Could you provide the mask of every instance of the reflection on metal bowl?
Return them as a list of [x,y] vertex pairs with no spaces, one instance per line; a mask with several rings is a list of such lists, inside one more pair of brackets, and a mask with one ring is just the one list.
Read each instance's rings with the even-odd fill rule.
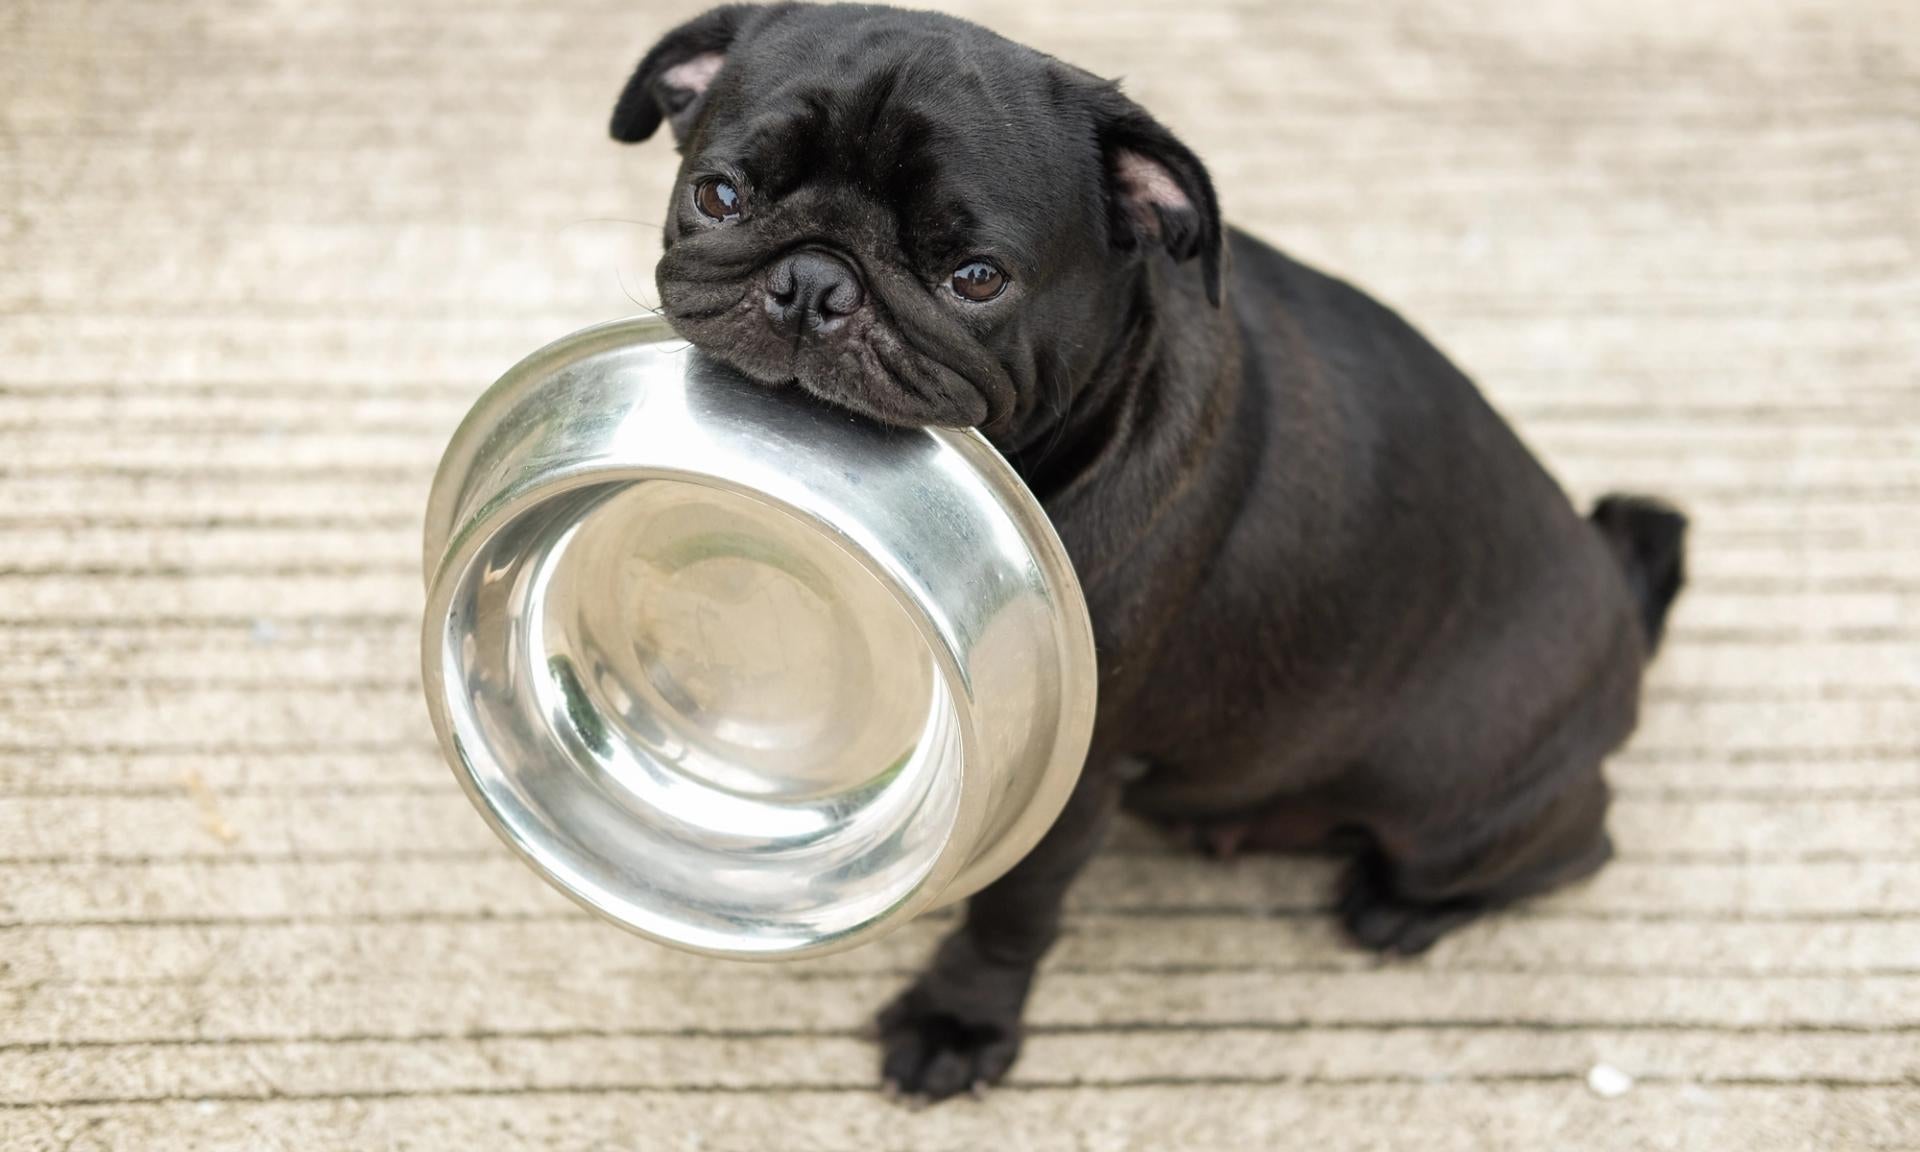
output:
[[1047,830],[1073,788],[1091,733],[1095,686],[1091,628],[1073,569],[1038,504],[995,450],[973,431],[891,429],[756,385],[677,342],[659,322],[636,319],[588,329],[546,347],[509,371],[476,405],[452,440],[434,482],[426,520],[425,690],[440,744],[482,815],[536,870],[583,905],[645,936],[693,951],[743,958],[812,955],[873,939],[929,907],[964,897],[1010,868]]

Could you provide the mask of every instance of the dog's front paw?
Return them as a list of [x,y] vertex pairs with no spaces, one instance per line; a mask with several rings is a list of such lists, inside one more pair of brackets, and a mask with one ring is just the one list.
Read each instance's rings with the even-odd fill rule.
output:
[[997,1013],[981,1016],[976,1005],[965,1016],[943,1007],[924,977],[883,1010],[878,1018],[884,1088],[889,1094],[903,1096],[912,1101],[937,1102],[969,1091],[978,1096],[1005,1076],[1018,1054],[1022,1038],[1017,1009],[1005,1019],[996,1019]]

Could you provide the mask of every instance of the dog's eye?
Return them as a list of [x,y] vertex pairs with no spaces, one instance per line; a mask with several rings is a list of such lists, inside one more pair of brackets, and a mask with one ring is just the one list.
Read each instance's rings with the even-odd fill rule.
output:
[[712,219],[723,221],[737,219],[742,207],[742,197],[734,185],[717,178],[707,178],[696,184],[694,191],[695,205],[702,214]]
[[989,261],[976,259],[968,262],[954,272],[951,281],[951,289],[958,297],[971,302],[979,303],[992,300],[1003,292],[1009,279],[999,267]]

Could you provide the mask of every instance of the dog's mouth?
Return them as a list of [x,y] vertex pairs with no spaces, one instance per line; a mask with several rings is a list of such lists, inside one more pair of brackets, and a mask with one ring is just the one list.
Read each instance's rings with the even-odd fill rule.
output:
[[729,284],[669,274],[664,260],[659,279],[664,314],[679,334],[707,354],[769,389],[796,389],[820,401],[894,427],[992,427],[1009,417],[1013,390],[995,364],[993,378],[982,383],[948,365],[937,341],[911,338],[897,327],[883,301],[875,300],[823,330],[782,331],[768,320],[766,273]]

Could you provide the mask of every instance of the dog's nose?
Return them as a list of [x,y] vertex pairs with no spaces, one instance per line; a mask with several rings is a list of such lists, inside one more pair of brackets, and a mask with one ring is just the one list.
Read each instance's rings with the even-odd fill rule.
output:
[[780,262],[769,277],[766,290],[766,306],[769,317],[777,328],[789,335],[814,331],[829,331],[860,308],[864,300],[864,292],[858,273],[846,260],[824,252],[809,250],[793,254]]

